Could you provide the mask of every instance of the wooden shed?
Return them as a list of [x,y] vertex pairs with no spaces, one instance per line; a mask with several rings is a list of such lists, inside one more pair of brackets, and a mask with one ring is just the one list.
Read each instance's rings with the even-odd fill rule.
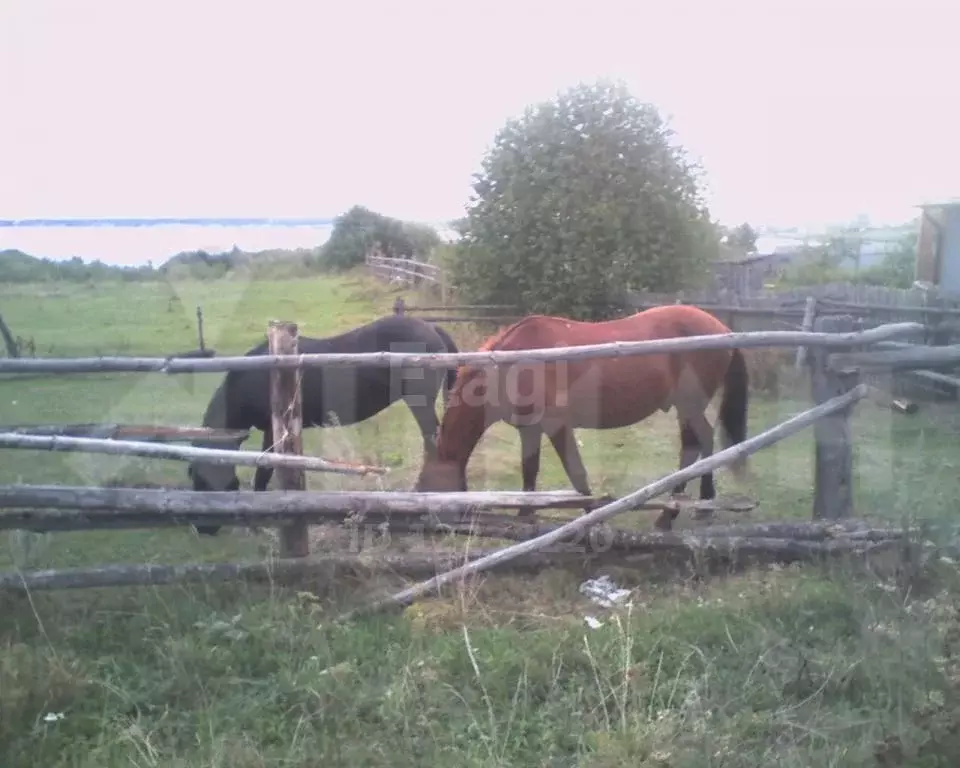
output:
[[919,205],[922,212],[916,255],[915,280],[929,283],[937,287],[939,295],[945,298],[960,299],[960,198],[949,201]]

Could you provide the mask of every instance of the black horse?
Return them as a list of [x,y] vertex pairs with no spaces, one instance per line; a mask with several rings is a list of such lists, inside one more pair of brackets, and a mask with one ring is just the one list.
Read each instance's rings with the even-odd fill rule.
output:
[[[371,366],[305,366],[300,368],[303,428],[353,424],[367,420],[401,398],[409,407],[422,433],[425,455],[435,455],[438,422],[435,406],[437,394],[442,389],[445,404],[456,377],[456,368],[441,369]],[[458,352],[457,347],[445,330],[417,318],[403,315],[390,315],[336,336],[321,338],[298,337],[299,352],[311,354],[393,352],[428,353]],[[203,417],[203,426],[227,429],[259,429],[263,434],[263,452],[269,451],[274,443],[270,402],[270,370],[229,371],[214,393]],[[190,464],[188,474],[196,491],[239,490],[239,479],[233,466],[209,464],[198,461]],[[273,468],[259,467],[255,471],[254,490],[265,491],[273,473]],[[264,341],[245,354],[251,356],[268,354],[268,343]],[[196,526],[200,534],[215,535],[220,526]],[[200,440],[192,444],[201,447],[224,447],[222,441],[215,444]],[[239,449],[242,440],[232,446]]]

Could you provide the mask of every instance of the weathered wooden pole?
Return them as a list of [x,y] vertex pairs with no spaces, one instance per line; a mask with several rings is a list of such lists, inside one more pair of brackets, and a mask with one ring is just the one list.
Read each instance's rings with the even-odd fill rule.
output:
[[[813,512],[813,519],[841,519],[853,516],[853,492],[852,488],[853,454],[850,420],[854,406],[853,401],[849,406],[819,420],[814,424],[815,454],[815,494]],[[859,371],[843,372],[828,367],[829,352],[816,348],[809,351],[813,400],[818,405],[845,394],[855,387],[859,380]],[[819,333],[843,333],[852,330],[855,321],[851,315],[822,316],[814,321],[814,327]]]
[[[816,309],[817,301],[814,296],[808,296],[806,300],[804,313],[801,326],[801,331],[810,333],[813,329],[816,316]],[[798,371],[802,370],[808,351],[807,346],[801,346],[797,348],[795,362],[795,370]]]
[[[271,413],[274,440],[273,451],[279,454],[302,455],[302,430],[301,369],[273,369],[270,379]],[[270,355],[298,355],[298,326],[294,322],[270,321],[268,329],[268,345]],[[310,552],[308,528],[305,522],[295,522],[281,529],[281,557],[307,557]],[[306,491],[306,480],[304,470],[278,466],[275,471],[280,489],[290,491]]]
[[65,435],[37,435],[0,431],[0,448],[91,453],[110,455],[134,456],[225,465],[264,467],[287,467],[303,471],[323,471],[354,475],[387,474],[388,467],[376,467],[325,460],[321,458],[296,455],[280,455],[273,452],[230,450],[189,446],[178,446],[145,441],[76,437]]

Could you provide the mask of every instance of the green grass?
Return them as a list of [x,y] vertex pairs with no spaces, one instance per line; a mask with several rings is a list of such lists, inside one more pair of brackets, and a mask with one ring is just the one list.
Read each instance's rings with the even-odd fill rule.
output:
[[[765,569],[703,581],[642,566],[610,571],[619,582],[635,589],[633,610],[610,611],[593,605],[576,592],[584,573],[558,571],[529,576],[488,575],[403,612],[340,625],[331,621],[338,610],[402,582],[394,578],[309,585],[311,591],[242,584],[49,592],[0,597],[0,766],[638,765],[665,766],[953,765],[955,749],[959,578],[952,562],[924,566],[924,579],[870,579],[843,567]],[[308,336],[338,332],[389,311],[393,295],[363,278],[318,278],[252,284],[240,282],[0,288],[3,315],[16,333],[34,337],[40,355],[167,354],[195,347],[195,305],[204,307],[207,342],[220,354],[241,353],[261,339],[269,318],[295,319]],[[857,514],[899,521],[904,516],[949,519],[959,492],[956,406],[925,404],[915,416],[900,416],[863,402],[854,417]],[[0,381],[0,423],[113,421],[197,424],[220,375],[172,376],[126,374]],[[3,537],[0,568],[77,566],[119,562],[223,561],[264,557],[273,540],[225,530],[215,539],[175,530],[65,533],[42,537]],[[661,414],[632,429],[578,435],[596,492],[630,491],[676,468],[677,440],[673,416]],[[749,484],[718,474],[719,493],[745,493],[761,503],[750,515],[731,514],[720,520],[809,518],[812,502],[812,435],[806,432],[757,455]],[[304,434],[308,453],[391,465],[385,487],[409,488],[420,466],[420,440],[411,415],[399,404],[364,425]],[[184,463],[7,451],[0,466],[0,482],[91,484],[106,482],[187,485]],[[514,431],[501,425],[488,432],[471,467],[471,487],[520,488],[519,447]],[[799,394],[791,398],[753,397],[749,432],[756,433],[809,406]],[[540,487],[568,488],[558,460],[545,442]],[[311,488],[370,487],[370,481],[311,474]],[[626,514],[622,524],[650,527],[651,513]],[[456,325],[448,327],[465,349],[477,341]],[[317,538],[315,549],[343,546],[333,538]],[[605,622],[593,631],[583,621],[587,613]],[[60,721],[44,722],[47,713],[64,713]]]

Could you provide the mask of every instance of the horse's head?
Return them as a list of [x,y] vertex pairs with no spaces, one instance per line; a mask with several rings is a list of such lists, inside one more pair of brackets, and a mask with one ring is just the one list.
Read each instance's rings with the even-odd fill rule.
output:
[[[188,475],[192,482],[194,491],[237,491],[240,487],[240,483],[234,467],[230,465],[225,465],[194,462],[188,466]],[[212,536],[218,533],[220,526],[195,526],[198,533]]]
[[418,492],[467,492],[467,485],[465,467],[461,466],[458,462],[446,460],[428,456],[424,460],[423,466],[414,489]]

